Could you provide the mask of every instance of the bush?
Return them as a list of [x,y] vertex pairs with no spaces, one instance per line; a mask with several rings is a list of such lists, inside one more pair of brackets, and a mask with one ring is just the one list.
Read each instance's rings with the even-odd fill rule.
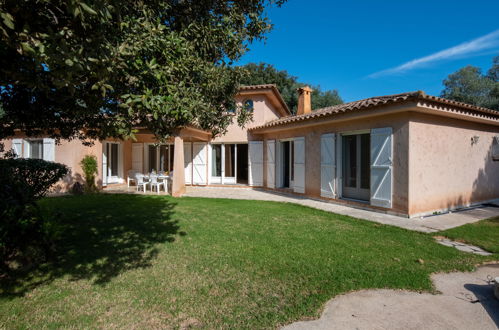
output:
[[29,263],[34,262],[33,258],[45,257],[49,252],[51,246],[49,228],[46,220],[44,220],[38,207],[36,201],[45,195],[52,186],[68,173],[68,168],[64,165],[37,159],[10,159],[0,159],[0,256],[1,260],[0,265],[3,271],[7,271],[11,261],[16,260]]
[[95,178],[98,172],[98,167],[97,158],[93,155],[87,155],[81,160],[80,164],[82,168],[85,181],[85,192],[90,193],[96,192],[97,188],[95,184]]

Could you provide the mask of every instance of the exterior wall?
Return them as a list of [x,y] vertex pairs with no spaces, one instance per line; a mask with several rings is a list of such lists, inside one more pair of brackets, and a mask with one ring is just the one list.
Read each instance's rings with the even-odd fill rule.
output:
[[[409,164],[410,172],[409,179],[410,187],[409,194],[410,198],[409,209],[409,215],[429,213],[439,210],[445,210],[480,202],[499,198],[499,161],[492,161],[490,152],[493,136],[499,135],[499,127],[419,113],[412,113],[410,121],[410,151]],[[471,143],[474,136],[478,137],[477,143]]]
[[93,146],[88,147],[84,145],[78,140],[66,141],[61,141],[60,145],[55,145],[55,162],[65,164],[70,168],[70,172],[60,183],[56,184],[54,190],[58,192],[64,192],[70,190],[74,183],[77,182],[84,183],[83,172],[80,163],[84,156],[88,155],[92,155],[96,156],[98,164],[98,171],[96,183],[99,187],[102,186],[102,144],[99,140],[94,142]]
[[[79,163],[85,155],[93,155],[97,157],[98,165],[97,185],[102,186],[102,143],[96,140],[92,146],[85,146],[78,140],[66,141],[68,140],[62,140],[60,144],[56,144],[54,154],[55,158],[55,162],[67,165],[70,170],[69,174],[51,189],[55,192],[65,192],[69,190],[75,182],[84,183],[83,175],[81,167]],[[12,146],[12,139],[7,139],[0,142],[4,143],[5,151],[11,150]],[[25,134],[18,134],[12,138],[26,138]]]
[[213,143],[234,142],[246,142],[252,139],[251,135],[247,131],[248,128],[262,125],[270,121],[280,118],[280,116],[277,111],[265,95],[253,95],[249,96],[236,96],[236,105],[241,106],[244,101],[248,99],[253,100],[254,109],[253,114],[253,120],[243,128],[238,125],[235,118],[229,126],[226,134],[222,136],[214,138],[212,141]]
[[[317,125],[300,128],[299,127],[274,133],[267,133],[263,134],[263,141],[275,140],[299,137],[305,137],[305,195],[316,198],[320,198],[321,163],[321,135],[328,133],[338,133],[376,128],[388,127],[392,127],[393,131],[393,181],[392,208],[390,211],[403,214],[408,214],[408,161],[409,113],[400,113],[398,114],[386,115],[365,119],[355,119],[348,121],[338,122],[332,121],[326,124],[317,123]],[[265,150],[264,153],[264,168],[266,168],[267,158]],[[264,186],[267,184],[266,172],[264,169]]]

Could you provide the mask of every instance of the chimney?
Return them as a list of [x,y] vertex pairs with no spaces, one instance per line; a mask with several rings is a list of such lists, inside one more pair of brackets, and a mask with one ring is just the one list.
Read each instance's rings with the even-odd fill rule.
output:
[[297,89],[298,93],[298,102],[297,115],[307,114],[311,113],[311,94],[313,90],[308,86],[306,86]]

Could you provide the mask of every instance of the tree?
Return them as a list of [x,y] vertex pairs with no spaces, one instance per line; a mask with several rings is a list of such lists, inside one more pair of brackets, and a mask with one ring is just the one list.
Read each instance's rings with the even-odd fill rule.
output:
[[[30,135],[48,134],[57,139],[79,138],[83,140],[110,137],[133,137],[133,127],[138,124],[149,129],[161,140],[175,133],[177,129],[189,125],[196,125],[215,134],[225,131],[231,119],[225,110],[234,106],[233,97],[236,93],[241,72],[230,65],[244,54],[252,41],[262,39],[272,26],[265,14],[265,5],[280,5],[286,0],[208,0],[186,1],[168,0],[136,1],[56,0],[36,1],[3,0],[0,5],[0,107],[3,111],[0,117],[0,139],[12,135],[15,129],[20,129]],[[250,115],[241,108],[238,120],[242,124]]]
[[488,70],[487,77],[496,82],[496,83],[499,82],[499,56],[495,56],[497,57],[494,57],[492,67]]
[[441,96],[445,98],[492,109],[499,110],[499,83],[497,80],[499,57],[494,58],[494,64],[487,75],[483,75],[480,68],[472,66],[467,66],[448,76],[443,83],[445,87],[441,94]]
[[[306,83],[297,82],[297,77],[290,75],[286,70],[277,70],[273,65],[264,63],[250,63],[240,67],[244,71],[244,75],[240,83],[244,85],[269,84],[275,84],[278,88],[284,100],[292,112],[295,113],[297,108],[298,96],[296,89],[307,85]],[[321,86],[312,86],[313,91],[312,96],[312,108],[316,109],[339,104],[342,104],[343,102],[337,90],[322,91]]]

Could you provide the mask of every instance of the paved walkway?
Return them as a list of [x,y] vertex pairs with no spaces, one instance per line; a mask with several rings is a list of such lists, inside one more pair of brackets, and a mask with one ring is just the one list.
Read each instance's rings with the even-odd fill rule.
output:
[[460,242],[453,241],[444,237],[435,237],[436,240],[439,244],[450,247],[453,247],[461,251],[475,254],[479,255],[488,256],[493,254],[491,253],[486,251],[476,246]]
[[499,276],[499,264],[483,266],[473,273],[453,273],[432,275],[432,279],[436,289],[442,293],[437,295],[398,290],[363,290],[338,296],[327,303],[320,319],[311,321],[296,322],[283,328],[287,330],[332,329],[455,329],[492,329],[499,329],[499,301],[494,297],[493,286],[487,279]]
[[449,229],[495,216],[499,216],[499,207],[491,206],[482,206],[440,215],[433,215],[428,217],[411,219],[352,207],[336,203],[317,200],[304,197],[267,191],[258,189],[221,187],[188,187],[185,196],[198,197],[260,200],[286,202],[308,206],[326,211],[399,227],[411,230],[429,233]]

